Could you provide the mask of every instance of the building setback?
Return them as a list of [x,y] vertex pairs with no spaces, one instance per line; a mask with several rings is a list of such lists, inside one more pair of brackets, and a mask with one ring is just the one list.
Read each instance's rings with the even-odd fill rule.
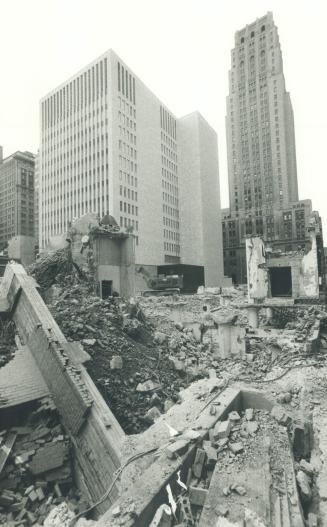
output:
[[[41,100],[41,140],[39,165],[40,221],[40,248],[45,247],[53,237],[66,231],[72,219],[89,212],[97,212],[100,217],[108,212],[114,216],[122,229],[133,229],[136,243],[136,263],[146,267],[167,264],[204,265],[206,285],[221,285],[223,279],[222,258],[222,246],[219,224],[220,208],[217,139],[215,132],[197,112],[179,120],[142,82],[111,49]],[[190,219],[187,210],[192,205],[195,216]],[[196,163],[190,165],[186,159],[192,154]],[[188,221],[196,225],[195,231],[187,226]],[[197,242],[192,241],[196,230]]]
[[274,23],[272,13],[269,12],[263,17],[235,33],[235,46],[231,53],[231,69],[229,73],[229,95],[227,99],[227,111],[226,124],[228,159],[229,196],[230,208],[224,210],[222,223],[224,252],[224,266],[225,274],[232,277],[235,282],[241,283],[246,281],[245,237],[259,235],[269,244],[284,251],[296,250],[299,246],[303,247],[308,236],[308,227],[311,210],[311,200],[298,200],[298,189],[293,111],[290,96],[286,90],[281,50],[277,28]]
[[0,249],[6,246],[9,240],[15,236],[21,235],[34,237],[34,171],[35,155],[29,152],[16,152],[3,160],[2,147],[0,147]]

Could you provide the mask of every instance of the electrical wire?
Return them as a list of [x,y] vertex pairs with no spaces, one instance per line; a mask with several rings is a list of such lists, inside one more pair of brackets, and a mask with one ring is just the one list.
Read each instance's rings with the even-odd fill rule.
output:
[[130,458],[120,467],[116,470],[115,476],[110,486],[106,491],[102,497],[95,503],[90,506],[90,507],[74,516],[71,520],[69,527],[73,527],[78,519],[84,516],[90,512],[95,508],[105,501],[105,500],[110,494],[115,484],[121,475],[124,469],[132,462],[146,455],[156,452],[158,449],[158,447],[153,448],[135,455]]

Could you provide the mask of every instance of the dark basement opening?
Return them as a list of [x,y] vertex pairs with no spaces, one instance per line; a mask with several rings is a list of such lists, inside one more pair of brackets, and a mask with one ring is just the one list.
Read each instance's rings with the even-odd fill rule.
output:
[[291,267],[279,267],[277,268],[271,268],[269,271],[270,275],[271,295],[273,297],[292,297],[292,284]]

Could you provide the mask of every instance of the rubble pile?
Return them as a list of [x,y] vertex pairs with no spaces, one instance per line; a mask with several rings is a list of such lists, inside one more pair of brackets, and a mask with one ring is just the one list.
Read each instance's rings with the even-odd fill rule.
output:
[[13,322],[0,319],[0,368],[9,362],[14,356],[16,347],[15,342],[15,327]]
[[35,278],[36,281],[43,291],[48,290],[54,283],[61,283],[62,279],[68,276],[72,276],[74,271],[70,248],[68,247],[52,252],[40,256],[37,261],[28,268],[28,273]]
[[[171,359],[171,352],[167,344],[167,336],[154,331],[153,327],[147,323],[142,311],[136,302],[126,303],[114,297],[104,300],[93,294],[91,286],[86,283],[77,283],[67,277],[61,288],[56,285],[56,295],[49,305],[49,309],[68,340],[81,342],[91,358],[86,367],[93,380],[126,433],[138,433],[149,427],[161,413],[178,401],[180,389],[187,386],[194,378],[208,375],[203,369],[190,367],[189,371],[178,371]],[[181,338],[189,350],[199,353],[196,341],[185,333],[180,333]],[[197,362],[197,359],[192,359],[189,363]]]
[[46,398],[37,403],[37,408],[29,412],[24,419],[19,420],[20,425],[11,427],[0,431],[0,524],[8,526],[27,527],[38,524],[42,525],[46,517],[52,509],[63,502],[68,502],[71,510],[77,513],[86,509],[86,504],[73,484],[70,450],[70,442],[59,421],[57,412],[51,399]]
[[297,332],[298,336],[304,339],[309,337],[312,332],[312,330],[318,327],[320,321],[327,318],[326,312],[323,306],[314,305],[304,309],[301,307],[291,309],[283,308],[274,308],[274,317],[271,325],[277,329],[293,329]]
[[[298,493],[307,512],[314,493],[314,467],[302,455],[310,456],[310,449],[306,453],[303,445],[299,454],[301,459],[294,465],[290,445],[295,448],[298,442],[297,426],[288,415],[277,405],[272,411],[249,408],[242,412],[234,411],[230,412],[226,420],[217,422],[214,428],[210,429],[207,438],[202,441],[200,433],[195,430],[188,430],[184,435],[174,437],[166,448],[166,453],[168,460],[182,455],[187,451],[190,441],[196,442],[197,446],[191,467],[184,474],[184,479],[177,473],[177,484],[168,489],[168,501],[174,511],[174,520],[168,505],[159,507],[154,518],[168,516],[172,522],[167,525],[225,525],[222,519],[226,517],[227,525],[239,525],[265,527],[267,519],[266,514],[267,499],[273,504],[285,496],[292,506],[300,506]],[[272,506],[272,525],[279,525],[276,512]],[[316,518],[315,512],[309,511],[311,519]]]
[[[245,360],[239,358],[221,359],[212,346],[203,336],[202,330],[209,316],[217,326],[221,317],[237,319],[237,323],[243,326],[247,325],[245,310],[238,310],[232,306],[222,306],[220,295],[203,296],[199,295],[168,297],[148,297],[127,303],[117,298],[102,299],[94,295],[92,283],[78,282],[72,277],[66,276],[61,285],[56,287],[56,295],[49,306],[54,317],[68,340],[81,341],[91,358],[86,367],[92,378],[126,433],[138,433],[150,426],[161,413],[166,411],[179,400],[179,392],[195,380],[211,376],[217,376],[224,379],[257,380],[263,379],[277,365],[289,360],[290,342],[292,342],[292,360],[301,352],[300,343],[317,322],[317,316],[324,317],[325,313],[317,309],[299,310],[298,319],[287,323],[297,325],[287,342],[277,343],[275,336],[257,337],[248,330]],[[209,313],[204,316],[203,305],[209,306]],[[182,322],[186,312],[189,320]],[[243,294],[234,291],[234,296]]]

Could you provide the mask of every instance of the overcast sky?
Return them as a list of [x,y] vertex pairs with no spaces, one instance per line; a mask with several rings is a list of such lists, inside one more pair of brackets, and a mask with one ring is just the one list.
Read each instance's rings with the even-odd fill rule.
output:
[[226,96],[228,92],[228,73],[235,32],[269,11],[273,12],[281,41],[287,90],[290,91],[294,110],[300,199],[310,198],[323,217],[327,241],[327,214],[325,210],[326,190],[327,110],[326,35],[327,5],[325,0],[119,0],[0,0],[0,79],[0,141],[6,156],[17,150],[37,151],[39,140],[39,99],[109,48],[113,49],[177,117],[198,109],[218,133],[222,206],[228,206],[228,194],[225,129]]

